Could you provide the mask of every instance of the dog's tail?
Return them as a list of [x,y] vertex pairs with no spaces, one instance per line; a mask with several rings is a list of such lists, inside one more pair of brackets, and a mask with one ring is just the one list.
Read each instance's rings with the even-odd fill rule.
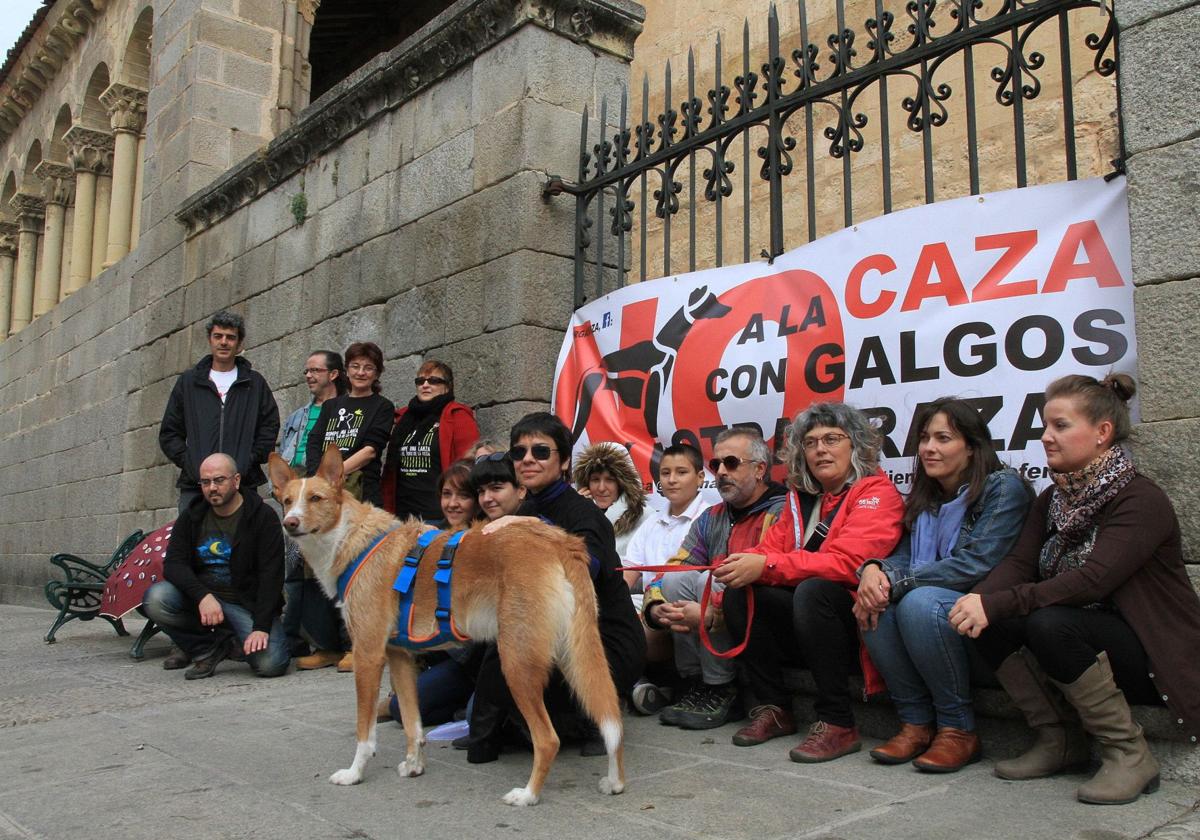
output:
[[598,629],[595,591],[588,573],[589,558],[582,540],[572,537],[568,542],[569,550],[564,558],[564,573],[573,593],[574,602],[565,637],[560,643],[559,666],[583,708],[598,726],[609,757],[609,774],[599,785],[605,793],[620,793],[624,788],[623,753],[623,734],[620,705]]

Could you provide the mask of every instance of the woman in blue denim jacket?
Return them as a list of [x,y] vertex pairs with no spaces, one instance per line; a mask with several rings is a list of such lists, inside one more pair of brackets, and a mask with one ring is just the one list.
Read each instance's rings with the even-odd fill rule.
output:
[[919,441],[912,490],[906,502],[906,535],[888,559],[868,561],[860,570],[860,584],[855,612],[869,653],[885,679],[902,724],[899,734],[870,753],[881,764],[912,762],[919,770],[950,773],[981,758],[980,742],[975,730],[966,645],[948,620],[949,609],[1003,558],[1020,532],[1032,500],[1032,489],[1015,471],[1002,465],[993,447],[991,433],[975,408],[958,399],[942,398],[929,405],[916,419]]

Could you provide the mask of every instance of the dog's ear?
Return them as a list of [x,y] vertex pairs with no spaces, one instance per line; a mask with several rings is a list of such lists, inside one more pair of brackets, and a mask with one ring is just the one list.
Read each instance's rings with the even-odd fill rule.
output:
[[278,453],[272,452],[269,457],[268,464],[268,473],[272,486],[272,493],[275,498],[282,502],[282,495],[283,489],[288,483],[296,478],[294,471]]
[[336,489],[340,491],[343,485],[344,478],[343,461],[339,448],[334,444],[328,444],[319,466],[316,475],[324,480]]

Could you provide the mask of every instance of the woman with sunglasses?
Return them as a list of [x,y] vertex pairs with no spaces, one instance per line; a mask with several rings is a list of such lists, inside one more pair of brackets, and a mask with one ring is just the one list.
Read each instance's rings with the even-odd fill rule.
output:
[[899,733],[869,753],[879,763],[893,765],[909,762],[925,772],[953,772],[981,758],[981,748],[973,711],[968,645],[949,624],[948,613],[960,596],[983,579],[1010,549],[1020,531],[1032,500],[1032,490],[1016,471],[1001,464],[992,443],[993,436],[978,410],[962,400],[942,397],[919,411],[910,438],[918,440],[911,491],[906,502],[904,522],[907,532],[890,558],[869,561],[863,566],[854,611],[868,651],[884,678],[902,724]]
[[[590,558],[590,571],[597,598],[599,632],[617,693],[627,694],[643,671],[646,645],[641,623],[634,610],[616,553],[612,527],[598,507],[574,491],[564,477],[571,453],[569,429],[555,416],[543,411],[524,416],[510,431],[510,451],[516,476],[528,495],[517,516],[503,516],[484,526],[484,533],[491,533],[522,517],[539,517],[583,539]],[[495,648],[490,649],[481,666],[471,718],[468,761],[477,764],[498,758],[502,723],[510,716],[519,717],[505,681]],[[561,738],[575,736],[582,741],[581,755],[604,755],[604,745],[590,720],[577,708],[562,676],[555,674],[547,691],[547,709]]]
[[745,638],[748,621],[746,587],[754,586],[756,610],[748,645],[739,658],[760,705],[751,711],[751,721],[733,736],[734,745],[750,746],[796,732],[789,693],[782,680],[783,660],[800,658],[811,671],[817,688],[814,706],[817,718],[804,740],[789,753],[793,761],[809,763],[832,760],[861,748],[851,706],[849,679],[857,658],[861,665],[868,693],[881,693],[886,688],[859,644],[857,624],[852,611],[858,583],[857,570],[867,559],[890,556],[901,535],[904,508],[901,496],[878,465],[880,436],[863,412],[843,403],[817,403],[797,416],[786,432],[784,456],[792,489],[778,519],[759,545],[743,553],[731,554],[712,576],[726,586],[723,603],[727,625],[733,639]]
[[384,508],[399,517],[412,516],[431,523],[438,522],[442,514],[436,483],[437,477],[453,463],[462,458],[480,435],[472,408],[454,400],[454,376],[449,364],[436,359],[428,359],[421,365],[415,378],[416,394],[407,405],[395,410],[395,424],[387,450],[387,457],[382,479]]

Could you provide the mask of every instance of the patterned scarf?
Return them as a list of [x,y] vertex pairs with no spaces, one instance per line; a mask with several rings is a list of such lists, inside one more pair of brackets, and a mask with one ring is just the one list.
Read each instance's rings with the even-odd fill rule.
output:
[[1051,498],[1049,514],[1054,531],[1043,545],[1039,561],[1039,572],[1043,580],[1084,565],[1094,545],[1096,531],[1095,518],[1100,509],[1113,499],[1137,474],[1130,459],[1121,447],[1113,447],[1080,470],[1069,473],[1053,472],[1052,477],[1055,487]]

